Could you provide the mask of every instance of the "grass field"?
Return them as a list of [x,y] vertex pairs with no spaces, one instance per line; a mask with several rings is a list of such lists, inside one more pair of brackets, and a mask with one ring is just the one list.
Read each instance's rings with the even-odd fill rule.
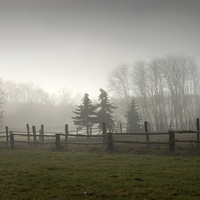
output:
[[0,200],[18,199],[23,200],[30,200],[34,199],[41,200],[48,199],[62,200],[67,199],[71,200],[86,199],[118,199],[122,200],[135,199],[191,199],[200,199],[200,158],[197,154],[192,156],[186,155],[179,155],[143,153],[115,153],[111,154],[104,152],[64,152],[29,150],[10,150],[0,149]]

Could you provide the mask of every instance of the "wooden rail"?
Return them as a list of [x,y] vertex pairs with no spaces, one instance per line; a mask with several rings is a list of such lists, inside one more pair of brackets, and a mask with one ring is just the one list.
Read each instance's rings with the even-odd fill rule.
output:
[[[44,125],[41,125],[41,130],[36,132],[36,127],[32,125],[32,131],[27,123],[27,132],[17,131],[9,131],[8,127],[5,127],[5,132],[0,132],[0,145],[4,144],[12,149],[16,148],[16,144],[26,144],[35,146],[40,145],[48,145],[46,144],[54,145],[56,150],[61,150],[62,145],[84,145],[88,146],[93,145],[102,145],[104,149],[106,147],[108,151],[114,151],[116,144],[143,144],[150,148],[154,145],[167,145],[170,152],[174,152],[176,148],[178,143],[196,144],[196,148],[199,148],[200,144],[200,140],[199,136],[200,132],[199,127],[199,120],[197,120],[197,130],[170,130],[167,132],[148,132],[148,124],[149,123],[145,122],[145,132],[141,133],[140,132],[132,133],[107,133],[106,129],[106,125],[107,124],[103,123],[103,131],[101,135],[96,135],[88,134],[90,135],[80,134],[73,134],[73,132],[68,130],[68,125],[66,124],[63,131],[54,131],[44,132]],[[188,138],[184,139],[177,136],[179,135],[183,135],[197,134],[195,139]],[[155,137],[158,137],[162,139],[165,138],[164,142],[159,139],[155,140]]]

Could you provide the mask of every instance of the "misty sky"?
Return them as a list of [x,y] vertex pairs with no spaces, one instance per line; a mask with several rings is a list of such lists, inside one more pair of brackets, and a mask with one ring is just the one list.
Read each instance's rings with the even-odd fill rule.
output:
[[63,88],[67,88],[75,93],[79,92],[84,93],[86,92],[95,97],[99,94],[99,87],[106,88],[106,80],[108,72],[113,68],[121,63],[125,62],[131,65],[139,59],[147,61],[155,56],[163,56],[170,53],[178,53],[183,52],[188,55],[195,57],[200,64],[200,0],[0,0],[0,75],[4,80],[9,79],[16,81],[31,81],[36,83],[48,91],[56,92]]

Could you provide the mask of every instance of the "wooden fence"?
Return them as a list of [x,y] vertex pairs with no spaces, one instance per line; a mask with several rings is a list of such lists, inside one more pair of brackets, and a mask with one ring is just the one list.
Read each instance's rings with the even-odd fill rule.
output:
[[[40,129],[41,130],[37,131],[35,126],[32,126],[32,130],[30,130],[30,127],[28,123],[26,126],[27,131],[18,131],[10,130],[10,132],[7,126],[5,128],[5,132],[0,132],[0,144],[4,144],[12,149],[15,149],[18,144],[27,144],[31,146],[46,145],[54,145],[54,146],[56,150],[60,150],[64,144],[64,146],[71,145],[101,145],[105,146],[106,140],[106,135],[105,122],[103,125],[103,132],[100,133],[100,129],[95,128],[91,129],[90,130],[88,135],[83,133],[79,134],[81,132],[78,129],[69,131],[68,129],[68,125],[66,123],[64,131],[51,131],[45,132],[44,129],[44,125],[41,125]],[[86,137],[86,140],[82,139]],[[87,140],[90,139],[90,141]]]
[[112,151],[119,145],[125,145],[134,146],[134,144],[144,145],[145,147],[150,148],[157,146],[162,146],[172,152],[179,147],[182,142],[184,148],[199,148],[200,141],[199,120],[197,118],[197,130],[170,130],[167,132],[148,132],[148,124],[149,123],[145,122],[145,132],[141,133],[110,133],[106,131],[106,125],[107,124],[103,123],[103,129],[101,133],[97,134],[88,134],[90,135],[82,134],[77,134],[77,131],[68,131],[68,125],[66,124],[63,132],[44,132],[44,125],[41,125],[40,130],[36,132],[36,127],[32,125],[32,131],[27,123],[27,131],[9,131],[8,127],[5,128],[5,132],[0,132],[0,143],[5,144],[7,148],[15,149],[18,144],[27,144],[35,147],[39,145],[53,145],[56,150],[60,150],[64,147],[70,145],[87,145],[85,146],[94,145],[102,145],[103,148],[107,148],[108,151]]

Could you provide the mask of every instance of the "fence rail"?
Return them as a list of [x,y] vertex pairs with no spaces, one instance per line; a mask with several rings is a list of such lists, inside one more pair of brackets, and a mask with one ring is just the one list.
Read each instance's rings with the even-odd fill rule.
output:
[[27,132],[23,131],[9,131],[8,127],[4,128],[7,130],[4,132],[0,132],[0,145],[4,144],[14,150],[19,144],[26,144],[35,146],[40,145],[53,145],[56,150],[60,150],[64,144],[64,146],[73,145],[83,145],[87,146],[96,145],[101,145],[105,148],[106,147],[109,151],[113,151],[117,145],[132,145],[137,144],[146,145],[149,149],[154,145],[163,145],[167,148],[173,153],[180,143],[187,144],[185,147],[188,147],[188,144],[196,148],[199,148],[200,142],[199,134],[200,134],[199,126],[197,123],[197,130],[170,130],[167,132],[148,132],[148,125],[145,121],[145,132],[127,133],[108,133],[106,130],[106,125],[107,124],[103,123],[103,128],[101,134],[96,135],[91,133],[87,135],[85,134],[75,134],[71,131],[68,130],[68,126],[66,123],[64,131],[52,131],[44,132],[44,125],[41,125],[41,129],[37,132],[35,126],[32,126],[32,130],[31,132],[28,123],[27,126]]

